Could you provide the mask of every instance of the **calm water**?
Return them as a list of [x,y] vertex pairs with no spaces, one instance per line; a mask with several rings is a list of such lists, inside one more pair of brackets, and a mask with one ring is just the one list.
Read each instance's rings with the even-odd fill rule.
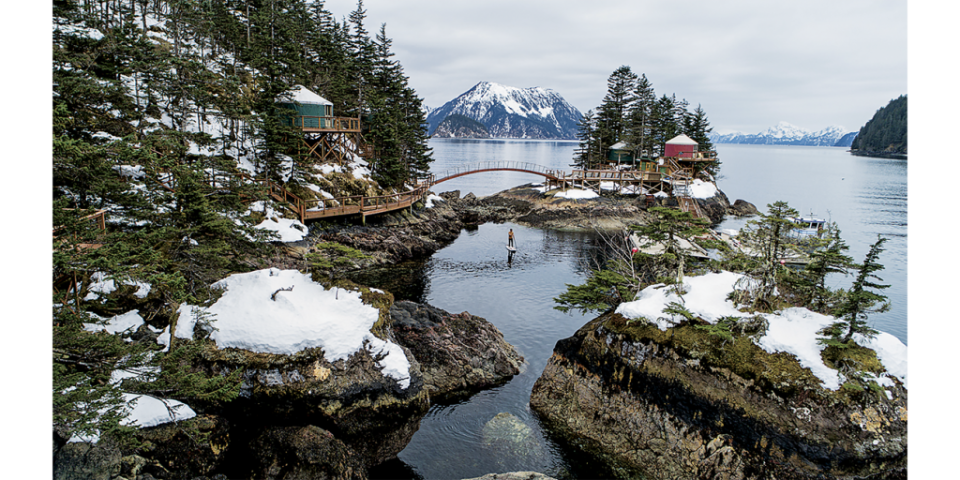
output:
[[[596,252],[593,235],[546,231],[507,224],[487,224],[462,232],[460,238],[425,261],[410,263],[359,281],[392,291],[398,298],[426,302],[454,313],[465,311],[486,318],[503,332],[506,340],[520,350],[527,362],[523,372],[501,387],[480,392],[460,402],[433,406],[407,448],[392,462],[371,473],[374,478],[410,478],[447,479],[476,477],[489,473],[532,469],[557,478],[603,478],[604,468],[552,441],[528,406],[530,392],[550,356],[557,340],[568,337],[592,317],[553,311],[553,299],[565,290],[565,284],[578,284],[586,279],[586,263]],[[764,211],[766,204],[783,199],[796,208],[838,222],[853,257],[860,261],[879,232],[890,239],[880,260],[887,266],[880,276],[892,286],[885,292],[892,302],[892,311],[872,317],[875,326],[906,341],[906,161],[853,157],[840,148],[719,145],[718,150],[722,162],[720,186],[732,201],[741,197]],[[555,168],[568,168],[576,144],[571,142],[433,139],[435,173],[463,163],[499,160],[528,161]],[[511,172],[493,172],[462,177],[439,185],[435,190],[488,195],[521,184],[541,181],[536,175]],[[516,415],[530,431],[527,443],[513,451],[487,446],[482,435],[483,426],[501,411]],[[508,229],[514,228],[519,252],[510,258],[504,247]],[[736,228],[742,221],[727,221],[722,227]],[[835,279],[835,287],[850,281],[842,277]]]

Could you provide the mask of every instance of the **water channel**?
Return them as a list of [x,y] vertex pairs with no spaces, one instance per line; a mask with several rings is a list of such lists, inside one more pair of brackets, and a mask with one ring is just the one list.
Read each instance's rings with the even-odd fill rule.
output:
[[[598,253],[594,235],[533,229],[511,224],[485,224],[462,231],[458,239],[426,260],[404,264],[357,279],[363,283],[391,291],[398,299],[426,302],[454,313],[468,311],[495,324],[526,359],[525,369],[508,383],[451,403],[432,406],[410,444],[393,460],[371,472],[371,478],[459,479],[477,477],[491,472],[536,471],[561,479],[610,477],[606,467],[552,440],[528,405],[531,388],[545,366],[557,340],[568,337],[593,317],[555,311],[553,299],[565,290],[565,285],[584,282],[591,261]],[[722,164],[719,185],[731,201],[744,198],[764,212],[768,203],[784,199],[796,208],[837,222],[855,260],[860,260],[879,233],[890,239],[880,260],[887,268],[880,275],[891,287],[885,292],[892,304],[891,311],[870,318],[874,327],[907,341],[906,252],[907,161],[854,157],[840,148],[717,145]],[[576,143],[549,141],[432,139],[435,173],[460,164],[484,161],[528,161],[552,168],[568,169]],[[489,195],[517,185],[541,181],[537,176],[514,172],[492,172],[462,177],[439,185],[437,191],[460,190],[461,194]],[[524,440],[511,449],[485,442],[482,427],[501,411],[515,415],[524,425],[516,427]],[[516,233],[518,253],[510,257],[504,247],[510,227]],[[727,220],[720,228],[738,228],[744,220]],[[833,278],[833,287],[849,284],[850,278]]]

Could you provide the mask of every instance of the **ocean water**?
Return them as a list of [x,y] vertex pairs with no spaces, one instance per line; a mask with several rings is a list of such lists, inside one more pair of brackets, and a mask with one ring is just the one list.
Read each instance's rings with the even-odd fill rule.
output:
[[[493,322],[526,359],[525,370],[507,383],[460,400],[432,406],[411,442],[396,459],[370,472],[373,478],[408,478],[449,479],[477,477],[488,473],[533,470],[558,478],[604,478],[607,467],[552,440],[529,407],[530,390],[548,361],[556,342],[571,335],[594,315],[565,314],[554,309],[554,298],[564,292],[567,284],[583,283],[599,251],[593,233],[566,233],[506,224],[486,224],[463,231],[458,239],[426,260],[408,263],[358,280],[390,291],[399,298],[429,303],[454,313],[467,311]],[[906,344],[907,180],[906,161],[851,156],[841,148],[717,145],[722,165],[718,184],[732,202],[743,198],[765,211],[766,205],[782,199],[805,214],[812,214],[837,222],[855,260],[861,260],[879,233],[889,239],[880,260],[887,268],[878,273],[890,287],[884,293],[891,299],[891,311],[870,317],[874,327],[893,334]],[[432,139],[436,173],[458,165],[488,161],[526,161],[552,168],[569,168],[576,142]],[[537,175],[515,172],[490,172],[456,178],[435,187],[436,192],[460,190],[461,194],[489,195],[522,184],[542,181]],[[513,449],[484,438],[484,426],[501,412],[511,413],[523,424],[521,439]],[[510,227],[515,231],[518,253],[511,255],[504,249]],[[746,220],[733,218],[720,225],[724,228],[738,228]],[[850,277],[830,278],[833,287],[849,284]]]

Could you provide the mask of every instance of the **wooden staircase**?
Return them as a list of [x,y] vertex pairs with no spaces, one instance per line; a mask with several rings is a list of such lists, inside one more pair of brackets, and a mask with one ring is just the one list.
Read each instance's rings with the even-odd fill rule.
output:
[[701,210],[696,200],[688,196],[676,196],[681,210],[682,211],[691,213],[694,218],[701,219],[709,219]]
[[421,183],[415,188],[409,191],[391,195],[371,196],[354,196],[318,199],[312,204],[286,189],[285,187],[271,180],[256,180],[265,183],[271,198],[283,203],[299,217],[301,222],[356,214],[360,214],[364,220],[368,216],[408,208],[425,196],[432,184],[428,182]]
[[692,213],[693,218],[710,220],[701,210],[697,201],[691,196],[690,185],[693,179],[693,169],[680,166],[676,159],[670,158],[666,162],[671,180],[673,195],[677,198],[681,211]]

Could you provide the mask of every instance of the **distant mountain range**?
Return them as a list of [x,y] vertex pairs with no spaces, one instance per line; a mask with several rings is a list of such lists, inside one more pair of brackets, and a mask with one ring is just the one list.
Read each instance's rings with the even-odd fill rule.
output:
[[[480,82],[469,90],[438,108],[431,110],[426,117],[430,135],[441,137],[465,135],[474,137],[550,139],[576,139],[581,112],[566,101],[555,91],[538,87],[522,88],[511,87],[489,82]],[[438,128],[444,120],[453,115],[457,115],[476,121],[486,129],[486,136],[478,129],[469,130],[469,124],[462,119],[458,119],[454,128]]]
[[849,147],[858,132],[849,132],[839,126],[830,126],[815,132],[810,132],[781,120],[777,125],[757,134],[745,134],[741,133],[721,134],[713,133],[709,135],[710,141],[715,144],[750,144],[783,145],[826,146]]

